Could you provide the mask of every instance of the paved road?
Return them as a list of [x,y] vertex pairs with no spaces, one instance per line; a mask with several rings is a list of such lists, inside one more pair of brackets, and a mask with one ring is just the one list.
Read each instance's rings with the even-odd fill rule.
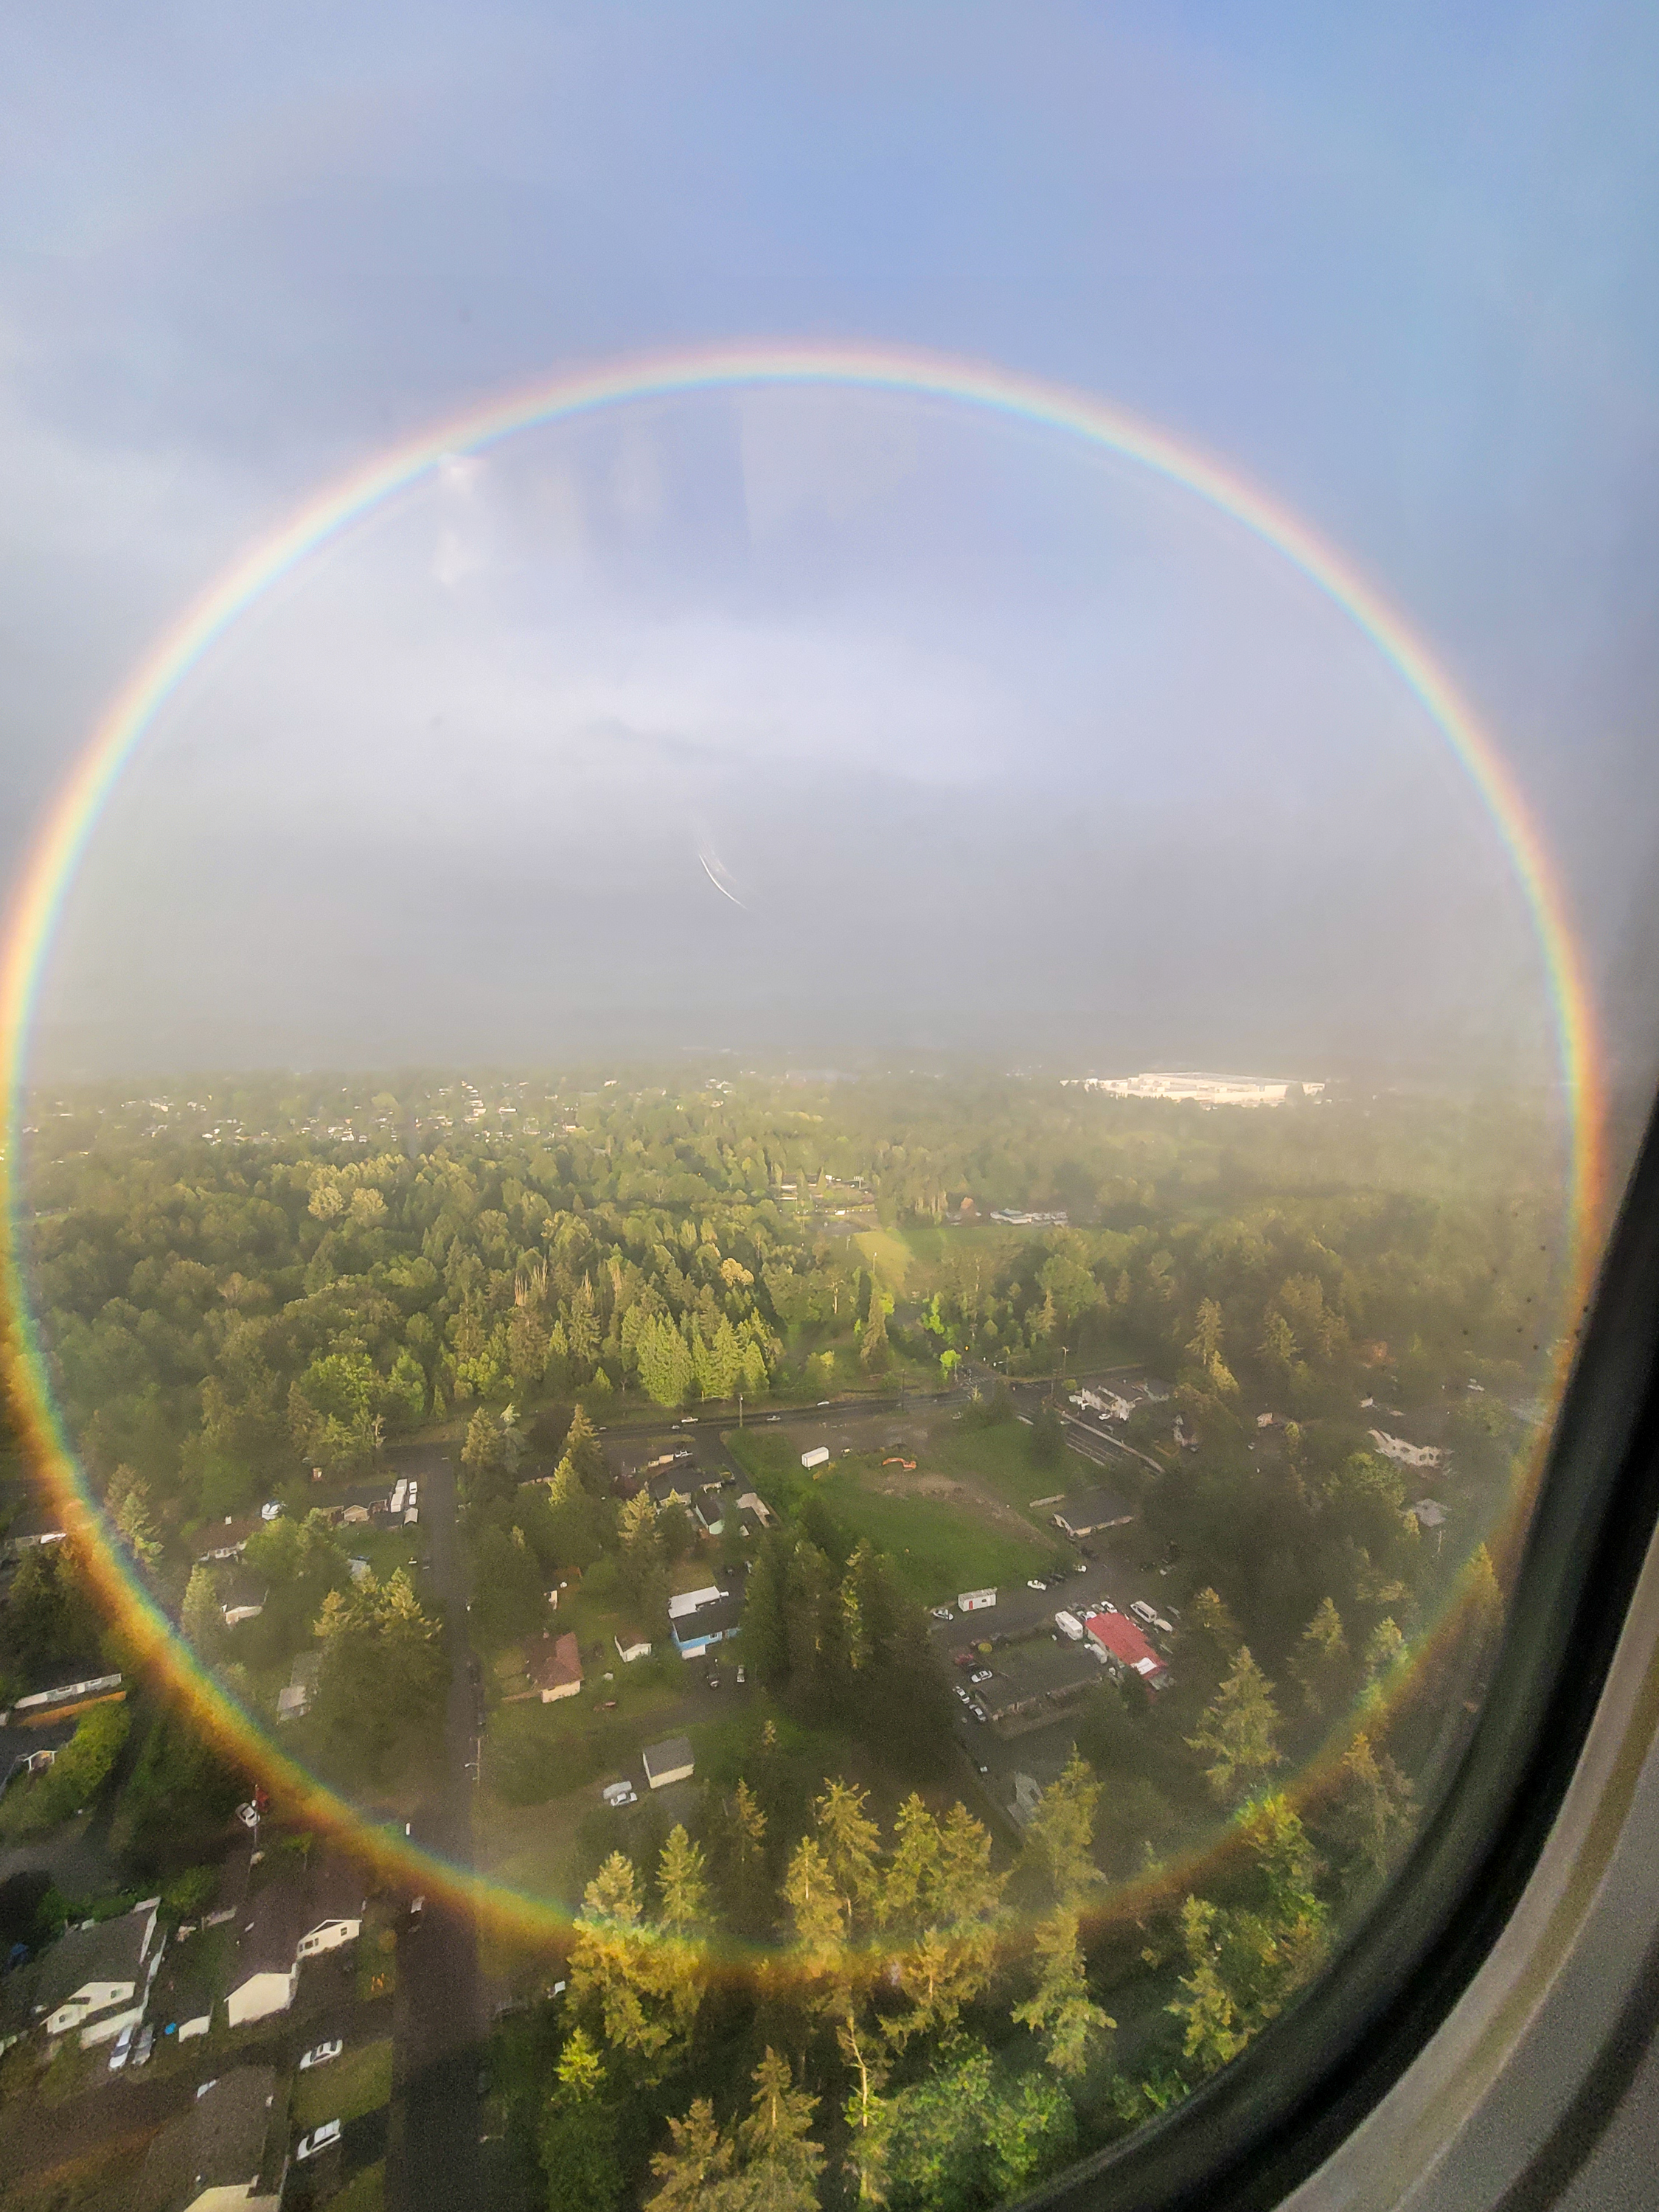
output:
[[[477,2084],[484,2039],[475,1919],[470,1909],[428,1895],[421,1922],[400,1944],[394,2030],[394,2089],[387,2148],[386,2203],[390,2212],[455,2212],[479,2203],[480,2106]],[[398,1468],[420,1477],[421,1524],[428,1534],[431,1589],[446,1605],[450,1685],[446,1705],[441,1778],[432,1798],[414,1817],[415,1839],[463,1869],[472,1866],[471,1760],[474,1755],[476,1707],[466,1631],[465,1573],[458,1534],[454,1468],[435,1447],[398,1455]]]

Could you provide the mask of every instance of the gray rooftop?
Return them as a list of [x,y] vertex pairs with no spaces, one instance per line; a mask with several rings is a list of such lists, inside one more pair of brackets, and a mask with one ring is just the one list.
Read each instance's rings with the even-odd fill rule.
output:
[[688,1737],[681,1735],[646,1748],[642,1754],[643,1764],[648,1778],[691,1766],[694,1763],[692,1748]]
[[155,1919],[154,1905],[95,1924],[70,1929],[41,1955],[33,1999],[36,2013],[51,2013],[89,1981],[137,1982],[142,1977],[146,1940]]
[[267,2144],[272,2134],[276,2074],[270,2067],[239,2067],[227,2070],[155,2137],[146,2158],[132,2201],[135,2212],[181,2212],[210,2188],[251,2187],[267,2166]]

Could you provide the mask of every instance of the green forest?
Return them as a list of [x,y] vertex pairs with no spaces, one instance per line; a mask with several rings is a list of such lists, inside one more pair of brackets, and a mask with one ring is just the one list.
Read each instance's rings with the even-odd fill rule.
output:
[[[701,1774],[696,1814],[624,1851],[583,1825],[567,1989],[499,2031],[491,2061],[514,2201],[565,2206],[989,2206],[1170,2104],[1238,2051],[1324,1960],[1342,1921],[1376,1896],[1468,1720],[1501,1620],[1504,1553],[1486,1543],[1534,1447],[1559,1337],[1564,1231],[1559,1136],[1525,1100],[1341,1097],[1250,1115],[1092,1097],[1036,1082],[477,1081],[210,1085],[143,1100],[96,1091],[34,1102],[24,1172],[24,1261],[55,1393],[118,1542],[204,1659],[258,1712],[310,1654],[317,1695],[287,1744],[343,1787],[392,1788],[430,1753],[446,1685],[438,1613],[400,1531],[357,1538],[313,1507],[418,1438],[456,1446],[473,1646],[487,1658],[537,1631],[552,1583],[575,1577],[650,1620],[694,1550],[744,1578],[751,1702]],[[683,1506],[617,1494],[601,1438],[696,1409],[717,1437],[775,1409],[915,1394],[1019,1492],[1040,1489],[1063,1448],[1051,1408],[1021,1430],[1006,1385],[1110,1368],[1157,1379],[1121,1431],[1135,1455],[1114,1468],[1178,1614],[1166,1690],[1103,1681],[1070,1718],[1071,1758],[1020,1828],[968,1805],[916,1574],[856,1523],[856,1486],[814,1487],[744,1443],[777,1517],[757,1547],[701,1538]],[[6,1820],[41,1832],[113,1773],[134,1863],[184,1879],[234,1789],[204,1752],[198,1825],[146,1843],[145,1789],[185,1758],[186,1723],[151,1702],[88,1729],[68,1771],[11,1793]],[[0,1625],[7,1696],[121,1647],[70,1543],[22,1558]],[[1407,1509],[1427,1480],[1377,1453],[1368,1430],[1385,1418],[1437,1439],[1448,1519],[1431,1534]],[[246,1542],[264,1610],[227,1629],[230,1570],[202,1559],[208,1531],[282,1505]],[[565,1783],[526,1721],[491,1786],[532,1808]],[[992,1221],[1000,1208],[1067,1216],[1034,1228]]]

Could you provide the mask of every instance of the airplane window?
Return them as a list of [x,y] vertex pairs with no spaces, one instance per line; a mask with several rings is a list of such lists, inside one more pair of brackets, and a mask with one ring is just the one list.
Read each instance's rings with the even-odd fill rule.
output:
[[[1650,510],[1655,343],[1638,276],[1651,225],[1644,19],[1542,6],[1506,21],[1166,11],[372,11],[350,23],[64,13],[8,29],[4,557],[9,606],[5,1446],[0,1468],[0,2186],[20,2206],[178,2211],[223,2188],[311,2206],[973,2210],[1072,2186],[1128,2146],[1208,2155],[1196,2120],[1249,2063],[1317,2037],[1492,1761],[1506,1696],[1572,1671],[1537,1638],[1541,1553],[1570,1564],[1567,1394],[1652,1091]],[[1577,1662],[1593,1690],[1618,1605]]]

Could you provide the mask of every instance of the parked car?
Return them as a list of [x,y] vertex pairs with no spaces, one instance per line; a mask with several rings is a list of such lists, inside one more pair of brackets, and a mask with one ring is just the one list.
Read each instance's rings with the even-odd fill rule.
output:
[[932,1608],[933,1618],[942,1621],[950,1621],[955,1619],[954,1609],[947,1606]]
[[338,2118],[322,2124],[301,2139],[295,2151],[296,2161],[304,2161],[337,2142],[341,2139],[343,2123]]
[[258,1809],[254,1803],[249,1802],[238,1805],[235,1808],[235,1816],[241,1824],[251,1830],[258,1827],[259,1817]]
[[341,2056],[343,2047],[342,2038],[322,2042],[306,2051],[299,2060],[299,2070],[308,2070],[317,2066],[329,2063]]
[[744,1664],[738,1664],[736,1669],[736,1683],[738,1687],[744,1686],[746,1683],[746,1671]]
[[984,1708],[977,1703],[972,1703],[969,1708],[972,1717],[976,1722],[984,1723],[988,1721],[988,1717]]
[[135,2026],[130,2025],[120,2031],[111,2051],[107,2063],[110,2072],[120,2071],[128,2064],[136,2033]]
[[1133,1617],[1145,1627],[1150,1628],[1157,1625],[1158,1617],[1155,1608],[1144,1601],[1132,1601],[1129,1610]]
[[953,1656],[953,1664],[961,1668],[970,1668],[976,1664],[976,1655],[970,1647],[957,1651]]
[[975,1685],[993,1678],[994,1669],[981,1668],[976,1669],[969,1675],[969,1682]]
[[959,1683],[952,1686],[956,1695],[965,1704],[971,1703],[969,1690]]
[[632,1782],[623,1780],[605,1786],[601,1793],[604,1802],[614,1808],[635,1803],[638,1800]]
[[155,2028],[150,2023],[145,2023],[140,2029],[133,2051],[131,2063],[136,2069],[147,2063],[152,2053],[155,2039]]

